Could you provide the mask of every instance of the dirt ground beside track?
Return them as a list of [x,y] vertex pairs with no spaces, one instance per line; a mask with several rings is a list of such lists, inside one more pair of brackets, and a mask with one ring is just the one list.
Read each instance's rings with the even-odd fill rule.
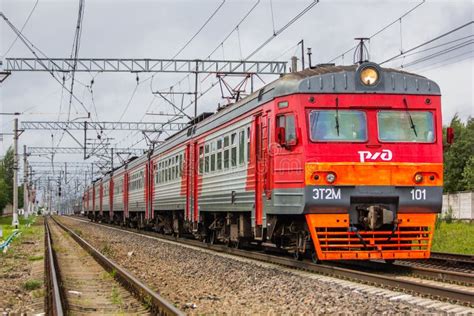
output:
[[0,312],[37,314],[44,311],[44,299],[45,295],[44,276],[44,230],[43,219],[40,215],[30,227],[22,229],[21,234],[15,238],[6,253],[0,253]]

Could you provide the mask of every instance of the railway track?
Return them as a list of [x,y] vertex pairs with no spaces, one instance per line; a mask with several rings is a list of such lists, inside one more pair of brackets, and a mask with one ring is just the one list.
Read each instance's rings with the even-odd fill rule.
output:
[[[272,255],[264,252],[243,250],[217,244],[211,245],[194,240],[169,236],[128,228],[121,228],[108,224],[93,223],[93,224],[105,226],[117,230],[123,230],[128,232],[145,236],[151,238],[172,241],[204,249],[212,250],[217,252],[235,255],[246,258],[274,264],[295,269],[303,270],[325,275],[388,288],[425,297],[431,297],[443,301],[447,301],[467,306],[474,307],[474,290],[468,287],[464,287],[427,281],[422,279],[412,278],[400,276],[396,277],[382,273],[362,271],[358,269],[337,266],[332,264],[314,264],[309,261],[297,261],[292,258],[281,256]],[[425,272],[431,276],[437,275],[437,279],[447,279],[446,275],[454,275],[447,271],[442,271],[441,277],[439,271]],[[79,219],[74,219],[89,223],[89,220]],[[417,268],[411,267],[412,271]]]
[[103,255],[77,234],[60,223],[53,219],[45,219],[46,270],[48,290],[47,301],[48,309],[53,315],[76,314],[113,314],[156,315],[183,315],[183,313],[146,286],[124,269]]
[[430,280],[461,285],[462,286],[474,286],[474,274],[472,270],[458,269],[452,269],[449,267],[442,265],[436,265],[430,264],[428,260],[417,260],[413,261],[405,260],[398,260],[391,264],[387,264],[381,261],[360,262],[356,261],[340,263],[329,263],[338,266],[355,266],[368,271],[372,271],[395,276],[418,276]]
[[474,270],[474,255],[466,255],[451,253],[435,252],[431,252],[431,256],[430,261],[441,261],[449,263],[455,265],[464,265],[462,264],[469,266]]

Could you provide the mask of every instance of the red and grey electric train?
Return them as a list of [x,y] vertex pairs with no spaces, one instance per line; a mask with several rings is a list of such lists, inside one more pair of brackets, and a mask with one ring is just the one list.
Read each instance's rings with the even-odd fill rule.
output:
[[316,260],[377,259],[416,259],[429,257],[436,215],[441,210],[443,177],[442,160],[442,127],[439,86],[434,82],[419,75],[381,67],[375,63],[365,62],[354,66],[324,65],[285,75],[245,98],[213,114],[201,115],[184,130],[172,136],[156,149],[130,161],[90,184],[84,195],[84,210],[91,219],[144,228],[150,228],[166,234],[187,235],[210,242],[220,242],[235,246],[247,242],[286,249],[297,257],[310,253]]

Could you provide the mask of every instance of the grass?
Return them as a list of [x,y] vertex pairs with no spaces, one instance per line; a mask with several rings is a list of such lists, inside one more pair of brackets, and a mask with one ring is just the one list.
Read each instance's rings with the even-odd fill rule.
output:
[[442,221],[437,223],[433,240],[432,251],[439,252],[444,252],[474,255],[474,224],[459,222],[453,222],[449,223]]
[[41,287],[42,287],[43,282],[41,280],[37,280],[33,279],[27,281],[23,284],[23,288],[26,290],[31,291],[38,289]]
[[35,298],[45,297],[45,290],[43,289],[40,289],[36,290],[32,292],[32,296]]
[[78,236],[82,237],[83,235],[82,231],[79,229],[75,229],[73,230]]
[[107,244],[104,244],[100,250],[101,253],[105,256],[111,258],[109,257],[113,257],[114,253],[114,251],[110,245],[106,243]]
[[31,261],[38,261],[43,259],[45,257],[42,255],[35,255],[37,256],[32,256],[28,257],[28,260]]
[[112,301],[113,304],[121,306],[123,303],[122,298],[118,289],[116,286],[113,286],[112,293],[111,297]]
[[[13,232],[14,228],[11,224],[12,224],[12,216],[7,216],[5,217],[0,217],[0,227],[2,228],[3,234],[3,238],[0,238],[0,242],[6,240],[11,233]],[[22,216],[18,216],[19,218],[19,223],[20,223],[19,227],[21,231],[25,228],[26,228],[26,224],[31,223],[34,217],[30,216],[26,221]]]

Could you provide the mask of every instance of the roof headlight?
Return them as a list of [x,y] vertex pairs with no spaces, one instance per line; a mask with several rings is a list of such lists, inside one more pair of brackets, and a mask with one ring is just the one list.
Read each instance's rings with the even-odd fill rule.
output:
[[369,86],[374,85],[378,82],[379,78],[379,73],[377,69],[369,66],[369,67],[364,68],[360,73],[360,79],[363,84]]

